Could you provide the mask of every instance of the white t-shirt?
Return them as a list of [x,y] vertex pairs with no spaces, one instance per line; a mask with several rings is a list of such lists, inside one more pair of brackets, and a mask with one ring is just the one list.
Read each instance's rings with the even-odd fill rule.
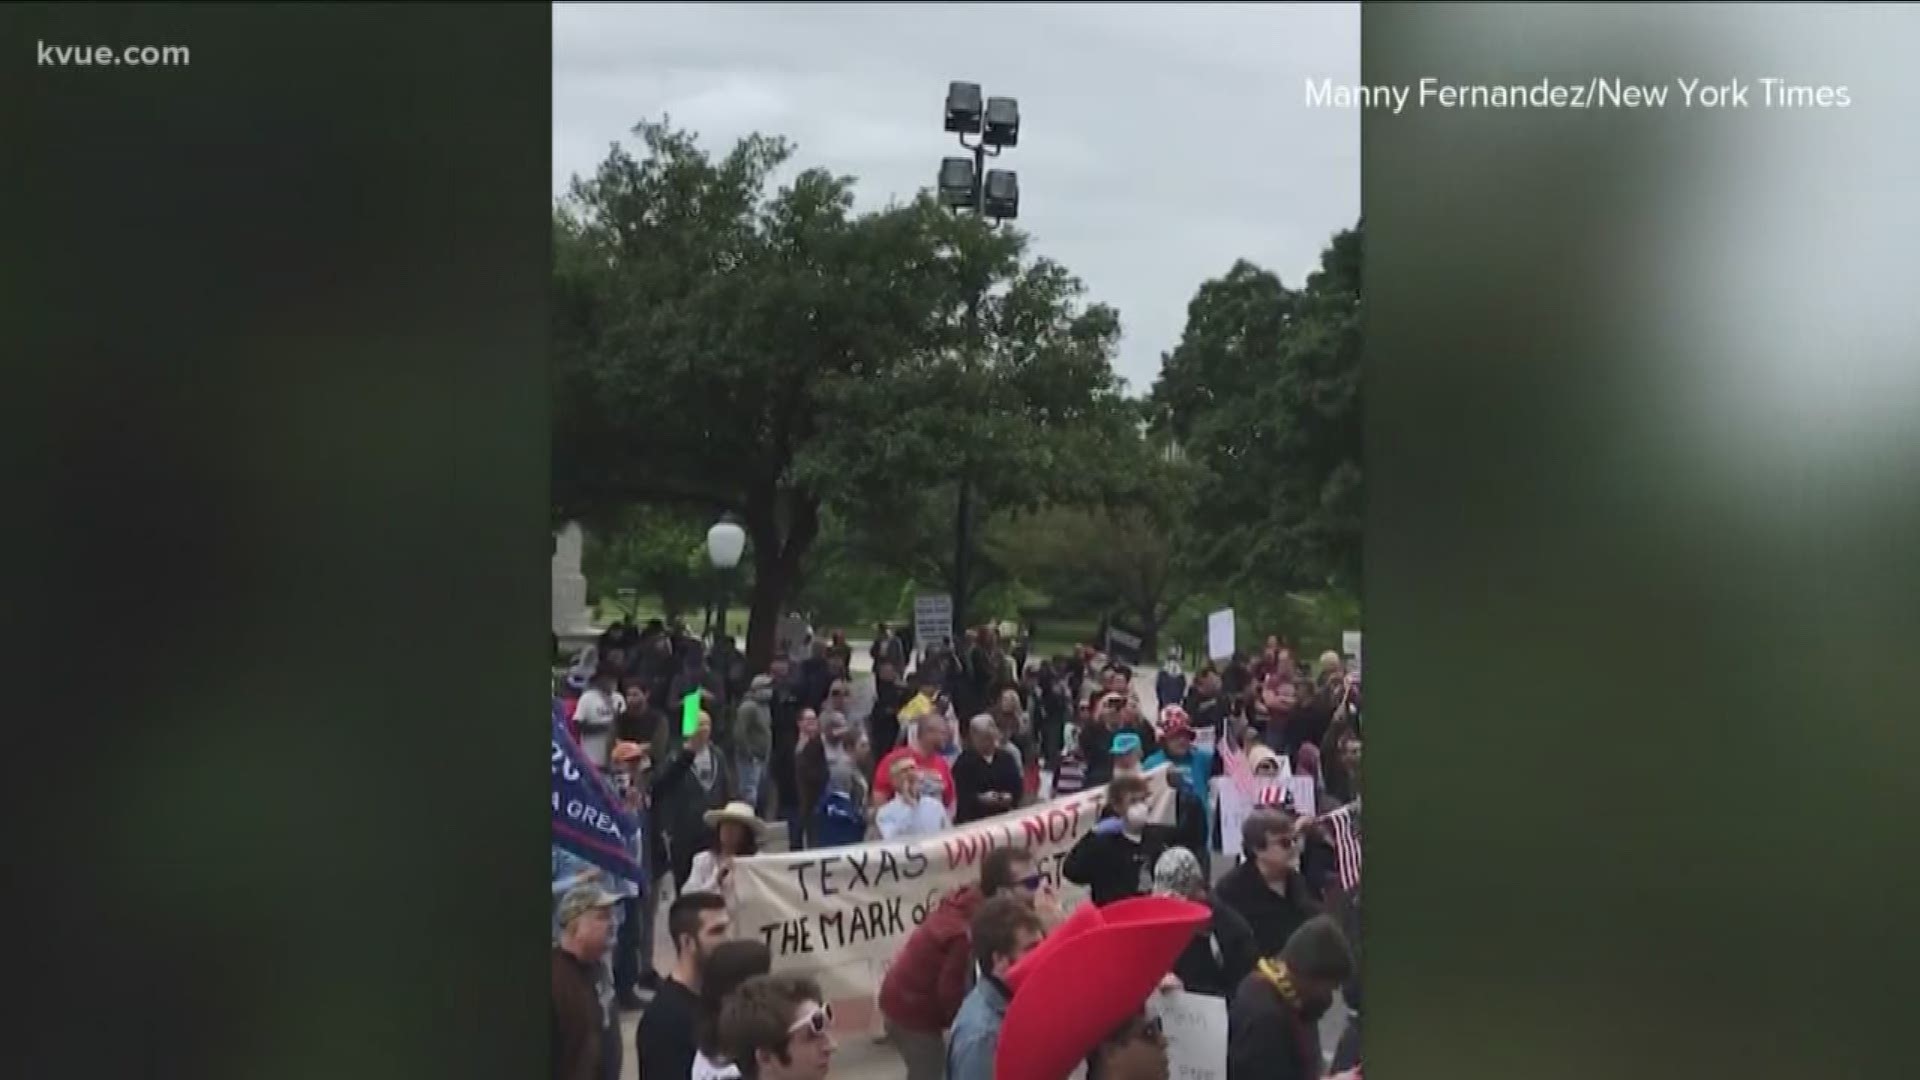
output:
[[876,822],[884,840],[933,835],[945,829],[947,825],[945,806],[938,796],[923,795],[918,801],[910,803],[902,797],[893,798],[876,813]]
[[574,721],[580,733],[582,749],[598,768],[606,768],[609,763],[615,728],[615,720],[624,712],[625,702],[623,696],[615,692],[590,689],[580,695],[574,715]]
[[701,1053],[697,1052],[688,1080],[739,1080],[741,1074],[735,1065],[717,1065]]

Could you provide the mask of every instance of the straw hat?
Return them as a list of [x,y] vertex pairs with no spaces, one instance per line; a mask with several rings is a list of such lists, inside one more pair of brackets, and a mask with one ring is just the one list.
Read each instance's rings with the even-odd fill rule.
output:
[[707,811],[702,818],[709,828],[716,828],[723,822],[732,821],[747,827],[757,835],[763,834],[766,826],[749,805],[740,801],[732,801],[720,809]]

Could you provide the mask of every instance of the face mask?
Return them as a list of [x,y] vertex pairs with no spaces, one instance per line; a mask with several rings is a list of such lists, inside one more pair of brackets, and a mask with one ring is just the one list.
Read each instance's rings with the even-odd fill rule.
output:
[[1124,818],[1128,828],[1136,831],[1142,829],[1147,823],[1149,815],[1148,807],[1143,803],[1135,803],[1128,806],[1125,812]]

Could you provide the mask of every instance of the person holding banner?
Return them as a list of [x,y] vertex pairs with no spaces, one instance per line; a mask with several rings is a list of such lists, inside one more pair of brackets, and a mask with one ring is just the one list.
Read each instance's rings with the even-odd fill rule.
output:
[[759,841],[765,830],[765,825],[744,801],[733,801],[718,810],[708,811],[704,816],[704,822],[713,834],[711,847],[694,855],[684,892],[709,892],[718,894],[732,902],[732,871],[735,858],[757,855]]

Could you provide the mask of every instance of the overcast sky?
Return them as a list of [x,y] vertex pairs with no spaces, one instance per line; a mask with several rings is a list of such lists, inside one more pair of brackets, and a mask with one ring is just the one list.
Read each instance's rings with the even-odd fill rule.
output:
[[798,164],[856,176],[862,209],[930,187],[942,157],[960,151],[939,125],[948,81],[978,81],[986,94],[1017,97],[1022,115],[1021,145],[998,160],[1020,174],[1022,228],[1033,236],[1036,250],[1059,260],[1088,284],[1091,297],[1118,307],[1126,334],[1115,367],[1137,393],[1146,390],[1183,329],[1186,306],[1198,285],[1245,256],[1298,286],[1333,233],[1356,222],[1359,210],[1359,113],[1304,107],[1306,79],[1359,82],[1359,4],[874,4],[558,4],[554,11],[553,189],[559,195],[575,173],[589,172],[637,121],[667,114],[717,152],[750,131],[785,135],[798,145]]

